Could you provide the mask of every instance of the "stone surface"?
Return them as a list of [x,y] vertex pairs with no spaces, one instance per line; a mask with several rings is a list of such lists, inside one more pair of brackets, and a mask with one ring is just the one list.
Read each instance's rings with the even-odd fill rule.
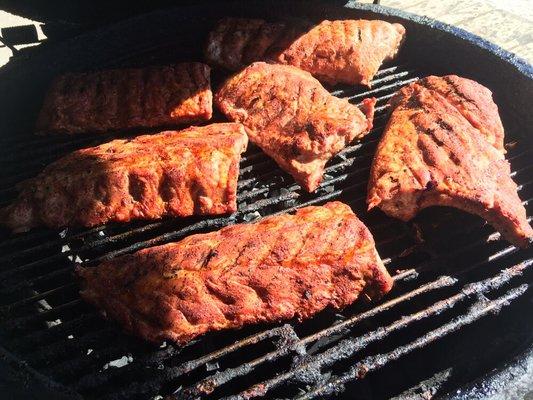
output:
[[[512,52],[533,64],[533,0],[471,0],[467,1],[457,0],[422,1],[418,0],[381,0],[380,4],[384,6],[403,10],[412,13],[426,16],[457,26],[491,41],[503,48]],[[371,0],[364,0],[363,2],[371,3]]]

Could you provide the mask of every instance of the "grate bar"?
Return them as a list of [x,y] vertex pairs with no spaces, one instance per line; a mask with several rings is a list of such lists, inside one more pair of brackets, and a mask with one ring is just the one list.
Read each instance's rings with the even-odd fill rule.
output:
[[7,311],[11,311],[13,309],[17,307],[23,306],[36,301],[41,300],[50,295],[63,291],[63,290],[72,288],[77,286],[75,282],[71,282],[60,286],[34,295],[23,299],[14,303],[12,303],[7,306],[0,307],[3,312]]
[[[40,365],[44,363],[49,364],[52,359],[66,355],[70,355],[77,350],[96,344],[103,341],[110,342],[116,338],[117,330],[110,326],[108,326],[99,331],[89,333],[77,338],[75,341],[71,340],[66,340],[55,343],[32,354],[27,360],[33,365]],[[112,349],[117,350],[120,344],[114,343]],[[118,352],[125,351],[122,349],[118,349]]]
[[[424,263],[417,268],[418,273],[421,271],[428,272],[435,269],[441,269],[443,262],[454,259],[459,255],[482,245],[486,245],[486,243],[489,239],[494,240],[500,240],[501,236],[498,231],[489,235],[483,240],[478,240],[464,246],[459,249],[455,249],[452,251],[442,255],[436,260],[434,258],[433,263],[429,262]],[[486,258],[465,268],[461,268],[461,273],[467,273],[480,266],[486,264],[488,264],[503,257],[517,252],[519,249],[513,245],[509,245]],[[533,219],[533,216],[527,219],[530,224]],[[441,262],[434,262],[439,261]]]
[[407,79],[403,81],[397,82],[387,85],[382,86],[378,88],[370,90],[369,91],[351,96],[348,96],[345,98],[351,102],[355,100],[362,99],[371,95],[385,91],[389,91],[390,90],[395,91],[400,88],[408,84],[416,81],[420,78],[415,77],[413,78]]
[[[376,83],[380,83],[380,80],[389,74],[392,73],[397,76],[403,72],[395,72],[397,71],[408,70],[404,72],[410,73],[414,73],[415,70],[410,69],[408,65],[398,65],[394,66],[384,69],[380,69],[374,76],[374,80],[370,82],[371,86],[375,86]],[[329,90],[332,95],[339,97],[345,97],[347,92],[352,92],[359,89],[357,86],[345,86],[340,88],[334,88],[331,90]]]
[[[374,139],[370,140],[365,140],[354,145],[348,147],[336,157],[340,162],[330,165],[325,168],[325,174],[329,172],[345,165],[347,161],[352,161],[352,164],[356,162],[361,162],[361,160],[369,159],[379,140],[380,139]],[[274,170],[270,170],[263,174],[249,178],[239,180],[238,185],[238,189],[241,190],[247,189],[257,183],[266,179],[282,173],[280,169],[276,166]],[[368,152],[356,155],[352,158],[348,160],[343,160],[347,155],[354,151],[369,147]],[[276,165],[272,159],[269,159],[263,164],[268,165]],[[321,185],[322,187],[328,182],[325,180]],[[268,186],[269,190],[273,190],[273,186]]]
[[[80,249],[77,249],[77,253],[95,247],[103,245],[130,237],[136,234],[144,233],[152,229],[156,229],[173,223],[174,221],[168,220],[149,224],[142,227],[130,230],[122,234],[117,235],[94,241]],[[41,259],[35,264],[31,263],[8,270],[0,273],[0,278],[4,279],[14,273],[22,271],[26,269],[41,265],[46,261],[54,261],[49,259]],[[32,251],[40,251],[50,247],[64,244],[65,240],[58,240],[21,251],[16,255],[24,255]],[[83,237],[83,235],[96,232],[105,229],[105,226],[91,228],[88,232],[84,232],[68,238],[72,240]],[[326,169],[326,173],[331,171],[339,165],[349,165],[351,159],[336,165],[331,166]],[[13,256],[11,254],[0,257],[1,261],[11,260]],[[71,251],[53,257],[60,257],[61,259],[69,255],[74,255]],[[527,154],[532,150],[522,152],[511,159],[517,158]],[[530,168],[529,166],[513,172],[514,174],[522,172]],[[322,188],[331,184],[331,180],[326,180],[321,186]],[[531,180],[521,185],[520,190],[531,183]],[[364,168],[356,171],[359,173],[366,169]],[[299,186],[291,186],[291,188],[297,189]],[[246,198],[244,194],[239,201]]]
[[[286,373],[256,385],[246,392],[236,396],[227,398],[233,400],[253,398],[255,393],[264,396],[267,391],[272,389],[305,370],[318,370],[342,359],[350,357],[355,353],[374,341],[381,340],[393,332],[400,330],[417,321],[439,314],[448,309],[474,295],[483,294],[496,289],[507,283],[513,278],[521,275],[525,269],[533,265],[533,259],[528,262],[516,265],[503,271],[495,277],[472,284],[467,285],[457,294],[439,302],[423,310],[400,319],[386,327],[381,327],[361,337],[345,339],[337,345],[316,356],[311,360],[298,365]],[[184,389],[176,398],[189,398],[210,393],[217,387],[242,374],[241,368],[248,373],[250,369],[256,366],[253,361],[233,369],[228,369],[200,382],[192,388]],[[449,277],[441,277],[438,288],[455,284],[456,280]],[[312,341],[324,336],[319,334],[311,335]],[[328,329],[337,328],[334,332],[338,332],[342,324],[338,324]],[[260,362],[271,361],[266,356],[259,358]],[[298,345],[307,344],[309,342],[299,342]],[[352,322],[348,320],[346,325],[351,326]],[[333,330],[324,335],[331,335]],[[358,321],[357,317],[350,319]]]
[[[437,258],[422,264],[416,268],[417,273],[424,271],[428,271],[435,268],[440,265],[446,260],[450,260],[453,256],[457,257],[457,255],[465,252],[471,250],[477,246],[484,245],[487,239],[485,238],[454,250]],[[488,258],[488,260],[485,259],[471,265],[465,270],[462,272],[467,272],[479,266],[513,253],[515,253],[518,249],[511,245],[495,253]],[[39,318],[42,314],[33,314],[11,320],[9,326],[13,329],[29,322],[34,318]],[[60,270],[54,271],[54,274],[69,273],[72,269],[71,267],[67,267]],[[499,239],[500,235],[496,232],[487,236],[493,240]],[[2,308],[4,312],[10,311],[8,310],[15,305],[9,305]],[[382,244],[388,242],[385,240],[377,244]],[[532,217],[527,220],[531,221]],[[96,263],[96,259],[92,261]]]
[[[442,277],[437,280],[421,286],[410,292],[381,304],[361,314],[357,315],[300,340],[292,342],[291,346],[283,347],[268,353],[265,355],[238,368],[241,375],[236,375],[232,378],[248,373],[256,367],[264,362],[276,360],[292,351],[297,347],[310,343],[326,336],[338,333],[364,320],[389,310],[399,304],[409,301],[418,296],[444,287],[453,285],[455,282],[453,278],[447,277]],[[205,364],[216,360],[235,351],[243,348],[249,345],[273,336],[270,332],[282,329],[288,329],[289,325],[284,326],[267,331],[262,332],[239,341],[232,345],[211,353],[205,356],[185,363],[176,368],[168,369],[165,373],[165,379],[174,379],[190,372]],[[78,388],[86,390],[92,387],[104,384],[109,380],[103,375],[96,376],[90,375],[81,380]],[[399,280],[411,275],[414,273],[411,271],[394,278]],[[135,391],[140,390],[136,386]]]
[[[286,347],[263,356],[233,369],[228,369],[211,377],[207,378],[199,383],[192,389],[184,389],[182,394],[187,398],[209,393],[217,387],[230,381],[240,376],[246,375],[258,366],[266,362],[272,362],[280,357],[296,351],[298,354],[299,348],[303,350],[305,345],[334,334],[340,334],[348,328],[352,327],[357,323],[374,316],[391,308],[396,305],[405,301],[410,300],[417,296],[428,292],[455,284],[456,280],[448,276],[444,276],[435,281],[420,287],[402,296],[400,296],[370,310],[309,336],[295,343],[290,347]],[[180,393],[176,398],[182,398]]]
[[[21,317],[13,322],[14,326],[18,327],[19,326],[27,323],[32,320],[31,316],[27,315],[23,316],[25,317]],[[401,280],[404,279],[409,276],[412,275],[414,276],[415,272],[414,270],[406,271],[397,278],[397,280]],[[37,319],[39,319],[42,314],[43,313],[37,313],[32,315]],[[36,332],[33,332],[30,336],[35,337],[36,336]],[[68,321],[64,323],[66,324]],[[78,299],[78,297],[75,298]]]
[[388,82],[402,78],[414,73],[416,73],[417,72],[412,70],[408,70],[406,71],[402,71],[394,74],[388,75],[384,77],[380,77],[371,81],[371,87],[375,87],[377,83],[378,84]]
[[82,304],[81,298],[78,298],[45,311],[39,312],[39,313],[12,319],[5,322],[4,326],[7,330],[11,330],[17,328],[28,323],[43,320],[51,320],[56,318],[60,312],[78,305]]
[[[76,250],[78,252],[103,245],[107,243],[133,236],[135,234],[144,233],[151,229],[155,229],[177,222],[172,220],[165,220],[163,221],[149,224],[139,228],[129,230],[121,234],[97,240]],[[30,264],[0,273],[0,278],[3,279],[12,273],[21,271],[26,268],[30,268],[41,265],[44,263],[73,254],[72,251],[54,255],[52,259],[48,258],[39,259],[35,264]],[[24,255],[32,251],[39,251],[51,247],[64,244],[66,240],[57,240],[50,243],[40,245],[18,252],[17,255]],[[326,169],[326,173],[351,165],[357,160],[358,161],[362,158],[367,160],[368,156],[358,156],[354,159],[350,159],[328,167]],[[236,201],[240,202],[247,199],[252,195],[258,195],[265,192],[254,191],[254,192],[241,193]],[[324,187],[334,183],[344,181],[336,177],[324,181],[320,187]],[[354,169],[350,176],[368,171],[368,167]],[[0,261],[12,260],[13,256],[9,254],[0,257]],[[90,233],[105,229],[105,225],[90,229]],[[86,233],[81,233],[69,238],[71,240],[82,237]],[[294,191],[299,189],[299,185],[291,185],[290,190]],[[265,191],[271,191],[275,188],[271,186]],[[246,181],[253,182],[257,182],[256,178]],[[241,210],[241,213],[246,212],[246,210]],[[274,174],[279,171],[273,171]]]
[[463,327],[471,324],[479,319],[492,313],[496,313],[526,292],[528,288],[528,284],[523,284],[518,287],[510,290],[504,295],[492,301],[479,301],[470,309],[469,313],[460,317],[454,319],[449,323],[429,332],[407,345],[401,346],[389,353],[368,357],[350,368],[348,372],[337,378],[331,379],[326,384],[322,385],[310,392],[298,397],[297,400],[307,400],[328,395],[336,392],[343,391],[345,384],[350,381],[355,381],[364,377],[369,372],[376,370],[393,361],[397,360],[403,356],[413,351],[424,347],[431,343],[458,330]]
[[[77,378],[73,386],[78,386],[79,373],[83,375],[88,369],[93,371],[99,366],[101,367],[104,362],[112,360],[125,354],[131,354],[131,344],[126,344],[121,341],[114,346],[107,347],[103,350],[93,349],[91,347],[90,357],[85,356],[69,359],[59,364],[43,369],[46,374],[52,376],[61,381]],[[154,348],[135,354],[135,363],[142,363],[144,368],[142,370],[143,375],[150,369],[157,369],[164,361],[177,356],[181,353],[181,348],[168,345],[164,348]],[[112,379],[127,371],[123,369],[111,368],[105,370],[100,368],[98,374],[104,374]],[[115,331],[114,337],[108,342],[115,342],[118,335]]]
[[[28,140],[10,147],[11,151],[7,153],[0,154],[0,165],[4,165],[3,172],[7,181],[11,185],[34,176],[42,166],[48,164],[53,160],[57,159],[58,150],[65,149],[59,153],[63,154],[81,148],[111,140],[116,138],[132,136],[132,134],[120,135],[112,133],[109,134],[84,136],[69,138],[68,142],[58,141],[65,138],[47,138],[43,140],[44,145],[57,140],[57,142],[49,146],[34,146],[40,142],[35,142],[31,136],[31,147],[28,146]],[[381,86],[374,89],[348,97],[349,100],[362,99],[372,94],[394,90],[419,78],[413,78],[387,85]],[[414,71],[404,71],[377,79],[372,82],[373,86],[402,78],[414,73]],[[14,162],[14,160],[20,160],[20,155],[24,156],[23,161],[26,167],[24,173],[14,174],[20,170]],[[392,96],[392,94],[387,94],[377,98],[379,102],[386,100]],[[387,106],[376,107],[376,112],[383,111]],[[151,130],[147,130],[141,133],[154,133],[157,131]],[[8,191],[13,192],[12,187]],[[376,120],[380,119],[377,115]]]
[[13,347],[21,350],[19,351],[25,352],[29,347],[36,346],[40,346],[43,342],[47,342],[51,343],[53,339],[60,337],[63,339],[63,335],[77,329],[84,329],[89,328],[89,324],[93,324],[102,320],[98,313],[95,311],[93,312],[87,312],[73,320],[65,321],[60,324],[49,327],[43,330],[39,330],[33,331],[29,334],[21,337],[17,337],[12,343]]

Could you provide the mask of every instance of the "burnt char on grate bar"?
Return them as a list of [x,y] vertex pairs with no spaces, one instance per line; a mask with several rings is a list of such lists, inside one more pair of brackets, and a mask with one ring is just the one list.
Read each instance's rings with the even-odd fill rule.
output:
[[[86,398],[111,399],[144,399],[170,396],[179,399],[202,398],[295,398],[360,397],[389,398],[404,394],[441,396],[480,376],[498,360],[504,360],[521,345],[530,345],[533,268],[533,249],[520,250],[508,244],[479,218],[448,209],[426,210],[409,224],[385,217],[381,212],[366,212],[365,197],[370,164],[387,118],[387,102],[397,89],[423,76],[442,72],[426,66],[427,56],[382,68],[373,79],[371,91],[341,85],[330,89],[331,93],[355,104],[370,96],[378,98],[374,128],[361,142],[349,145],[326,165],[324,180],[313,195],[305,192],[266,155],[252,144],[241,158],[237,200],[240,211],[231,217],[172,219],[57,231],[41,229],[14,236],[0,231],[0,331],[3,347],[47,381]],[[254,221],[257,217],[285,213],[309,205],[318,205],[337,199],[349,205],[373,233],[378,251],[395,282],[395,288],[378,304],[361,301],[341,312],[325,311],[304,322],[289,321],[282,325],[245,327],[237,331],[209,333],[181,347],[167,342],[159,348],[123,334],[121,328],[101,319],[97,312],[80,299],[72,271],[77,262],[89,267],[121,255],[237,223]],[[16,196],[15,183],[32,176],[61,155],[109,140],[108,134],[62,138],[52,137],[27,138],[12,136],[0,138],[0,201],[6,205]],[[523,204],[531,216],[533,195],[531,149],[521,127],[507,130],[507,153]],[[502,116],[508,114],[517,122],[510,103],[501,102]],[[134,51],[143,63],[149,50]],[[176,26],[177,13],[173,13],[171,25]],[[164,48],[157,56],[173,53]],[[435,41],[442,52],[443,39]],[[210,22],[217,22],[221,10]]]

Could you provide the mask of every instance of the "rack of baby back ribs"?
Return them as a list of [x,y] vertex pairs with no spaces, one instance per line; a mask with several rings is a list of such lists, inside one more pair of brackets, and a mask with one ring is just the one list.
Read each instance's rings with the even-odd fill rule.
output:
[[[80,135],[98,132],[104,134],[135,128],[164,128],[194,124],[198,126],[121,139],[72,152],[47,166],[41,173],[17,186],[18,197],[0,211],[0,222],[15,233],[42,226],[57,230],[72,227],[94,228],[103,224],[202,216],[197,223],[210,232],[195,234],[164,244],[144,242],[85,266],[81,261],[75,270],[82,298],[129,333],[158,344],[168,340],[183,346],[206,333],[298,318],[301,322],[328,308],[343,309],[362,297],[376,301],[393,289],[393,282],[403,275],[391,276],[377,251],[371,231],[334,192],[317,197],[323,205],[297,204],[292,212],[279,212],[251,223],[239,223],[221,227],[212,216],[236,213],[246,195],[246,180],[239,180],[239,166],[265,153],[307,193],[320,193],[329,160],[354,148],[373,128],[376,98],[361,98],[358,106],[329,92],[321,84],[371,85],[382,63],[395,59],[407,35],[403,25],[376,20],[326,20],[314,26],[225,17],[209,34],[204,56],[211,67],[234,72],[212,95],[209,65],[193,62],[165,66],[66,74],[52,81],[36,124],[38,135]],[[386,127],[373,156],[366,196],[368,209],[378,207],[389,217],[409,222],[422,209],[432,206],[449,206],[481,216],[514,246],[526,248],[533,235],[505,154],[503,125],[489,89],[469,79],[451,75],[411,79],[389,99]],[[426,309],[411,320],[438,313],[473,293],[482,293],[502,285],[530,266],[525,262],[475,286],[469,286],[447,301]],[[362,376],[362,369],[380,368],[378,359],[359,365],[301,398],[319,397],[337,390],[344,382]],[[234,368],[180,393],[196,397],[248,372]],[[487,309],[476,309],[446,328],[451,332],[520,295],[521,288],[487,304]],[[399,298],[385,302],[367,313],[374,313],[434,288],[455,284],[453,278],[443,277]],[[362,313],[299,341],[300,345],[334,333],[370,316]],[[346,341],[343,348],[332,348],[330,355],[308,361],[319,368],[364,344]],[[291,377],[282,375],[253,388],[245,396],[263,395]],[[443,331],[408,345],[415,349],[447,333]],[[229,122],[208,123],[213,113],[213,103]],[[288,344],[266,355],[274,360],[292,350]],[[292,336],[285,326],[267,331],[265,335]],[[260,149],[240,160],[249,143]],[[409,317],[391,325],[394,330],[410,322]],[[224,352],[232,352],[248,343],[242,340]],[[351,162],[339,179],[349,177]],[[365,188],[356,185],[356,194],[365,195]],[[223,353],[199,359],[202,364]],[[193,364],[180,367],[188,371],[198,367]],[[377,340],[380,332],[363,340]],[[247,339],[258,343],[262,337]]]

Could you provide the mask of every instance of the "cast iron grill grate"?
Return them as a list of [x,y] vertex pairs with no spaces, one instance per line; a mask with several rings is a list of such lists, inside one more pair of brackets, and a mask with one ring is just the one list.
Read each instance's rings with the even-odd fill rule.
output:
[[[453,365],[471,373],[432,385],[432,390],[444,392],[479,375],[482,362],[471,367],[471,353],[443,355],[448,345],[460,350],[459,333],[472,345],[474,337],[488,327],[495,330],[510,316],[526,313],[533,297],[529,288],[533,275],[533,250],[519,250],[500,239],[500,235],[478,218],[449,209],[427,210],[409,224],[385,217],[379,212],[366,213],[365,198],[370,162],[387,120],[387,101],[398,88],[428,73],[406,62],[383,68],[376,77],[371,90],[345,87],[333,87],[331,92],[356,104],[368,96],[378,97],[374,130],[360,142],[352,144],[328,164],[324,181],[316,193],[306,194],[264,154],[252,145],[242,159],[238,194],[239,212],[230,217],[171,219],[122,225],[114,224],[89,229],[39,230],[13,236],[3,232],[0,243],[0,301],[2,314],[0,329],[3,346],[34,370],[87,398],[118,399],[155,398],[168,395],[179,399],[211,397],[237,399],[258,397],[312,399],[342,393],[349,384],[350,395],[388,397],[404,392],[440,372],[440,367]],[[114,324],[102,320],[94,309],[81,302],[72,273],[75,263],[91,264],[149,246],[183,238],[193,233],[215,230],[227,224],[253,221],[257,218],[335,199],[348,203],[374,234],[378,249],[397,285],[383,301],[371,304],[362,301],[340,312],[328,310],[310,321],[248,327],[241,330],[209,334],[181,348],[167,342],[158,348],[123,334]],[[67,138],[0,138],[0,202],[5,205],[15,197],[15,183],[35,175],[46,164],[72,150],[105,141],[110,135]],[[524,204],[531,215],[533,150],[516,139],[513,132],[507,132],[508,154]],[[413,367],[414,360],[429,359],[433,362]]]

